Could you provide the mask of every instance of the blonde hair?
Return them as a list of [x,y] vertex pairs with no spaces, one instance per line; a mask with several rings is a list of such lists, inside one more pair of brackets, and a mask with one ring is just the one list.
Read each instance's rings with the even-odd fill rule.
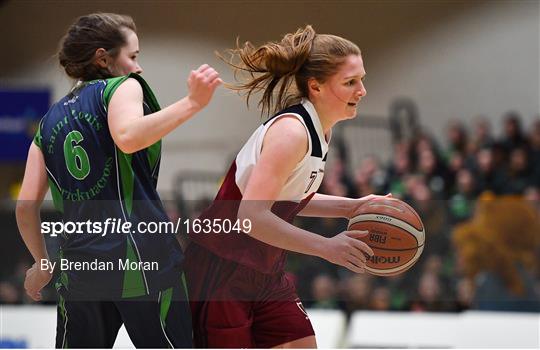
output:
[[[357,45],[348,40],[335,35],[323,34],[317,34],[311,26],[307,25],[293,33],[286,34],[280,42],[269,42],[258,47],[247,41],[241,48],[237,41],[236,49],[227,50],[231,58],[225,59],[219,54],[217,55],[233,68],[237,85],[227,84],[229,88],[246,94],[246,101],[249,107],[249,100],[253,93],[263,92],[258,104],[261,109],[264,115],[277,112],[297,102],[303,97],[308,97],[308,79],[313,78],[323,84],[329,77],[337,72],[340,66],[349,55],[360,55],[360,50]],[[246,73],[247,77],[239,77],[239,73]]]

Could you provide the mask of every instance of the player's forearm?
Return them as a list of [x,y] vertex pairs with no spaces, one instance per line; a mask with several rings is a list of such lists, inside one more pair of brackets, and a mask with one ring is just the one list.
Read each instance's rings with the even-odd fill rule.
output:
[[252,226],[249,235],[254,238],[270,245],[283,249],[309,255],[322,257],[326,238],[302,229],[296,227],[279,218],[268,209],[257,208],[257,204],[250,203],[241,205],[238,216],[239,220],[250,219]]
[[49,258],[46,248],[45,242],[41,233],[41,221],[39,213],[39,206],[34,203],[28,203],[25,201],[21,201],[17,203],[16,214],[17,223],[22,239],[36,262],[38,262],[42,259],[49,259]]
[[119,133],[117,144],[124,153],[133,153],[150,146],[160,140],[179,126],[188,120],[197,113],[201,108],[192,102],[187,96],[173,104],[157,112],[136,118]]
[[298,215],[302,216],[313,217],[347,218],[348,218],[355,207],[355,203],[357,200],[349,198],[327,195],[316,193],[306,206]]

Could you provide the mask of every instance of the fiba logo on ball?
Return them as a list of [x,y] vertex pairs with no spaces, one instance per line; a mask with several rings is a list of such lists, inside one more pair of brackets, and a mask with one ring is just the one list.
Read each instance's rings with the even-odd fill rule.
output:
[[380,232],[375,232],[371,233],[371,231],[369,235],[369,239],[372,243],[373,242],[384,244],[386,243],[386,233]]
[[364,204],[356,214],[349,222],[349,230],[358,230],[369,231],[368,235],[359,239],[370,246],[374,253],[373,257],[368,257],[366,264],[366,271],[372,274],[382,276],[389,276],[401,273],[412,267],[420,257],[424,247],[425,237],[424,226],[418,214],[406,202],[393,198],[375,198]]

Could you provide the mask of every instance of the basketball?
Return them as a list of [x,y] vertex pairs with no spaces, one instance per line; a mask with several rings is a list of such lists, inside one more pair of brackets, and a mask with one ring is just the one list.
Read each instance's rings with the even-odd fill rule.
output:
[[425,240],[425,229],[420,217],[413,208],[401,200],[393,198],[377,198],[369,201],[361,207],[356,216],[350,219],[348,230],[366,230],[370,234],[360,239],[370,246],[375,254],[366,261],[366,270],[373,275],[384,276],[390,276],[399,274],[411,268],[419,258],[424,248]]

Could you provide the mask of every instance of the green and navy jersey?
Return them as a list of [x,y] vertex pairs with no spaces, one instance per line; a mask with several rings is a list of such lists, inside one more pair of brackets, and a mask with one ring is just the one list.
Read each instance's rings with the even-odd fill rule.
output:
[[55,207],[62,212],[64,222],[101,222],[103,228],[107,219],[132,223],[132,233],[109,233],[104,236],[98,234],[82,233],[64,234],[61,249],[61,258],[71,261],[87,261],[112,262],[116,268],[120,259],[132,262],[158,262],[158,271],[131,270],[95,271],[80,271],[66,270],[61,279],[62,283],[71,293],[97,295],[108,297],[125,297],[145,295],[170,283],[171,278],[178,278],[183,256],[180,247],[173,234],[137,233],[137,223],[142,222],[168,222],[168,218],[156,190],[161,154],[161,141],[132,154],[125,154],[115,144],[108,129],[107,112],[108,105],[117,87],[129,78],[134,78],[142,85],[144,96],[144,115],[155,112],[161,108],[147,83],[137,74],[83,83],[51,107],[41,121],[34,141],[43,153],[50,187]]

